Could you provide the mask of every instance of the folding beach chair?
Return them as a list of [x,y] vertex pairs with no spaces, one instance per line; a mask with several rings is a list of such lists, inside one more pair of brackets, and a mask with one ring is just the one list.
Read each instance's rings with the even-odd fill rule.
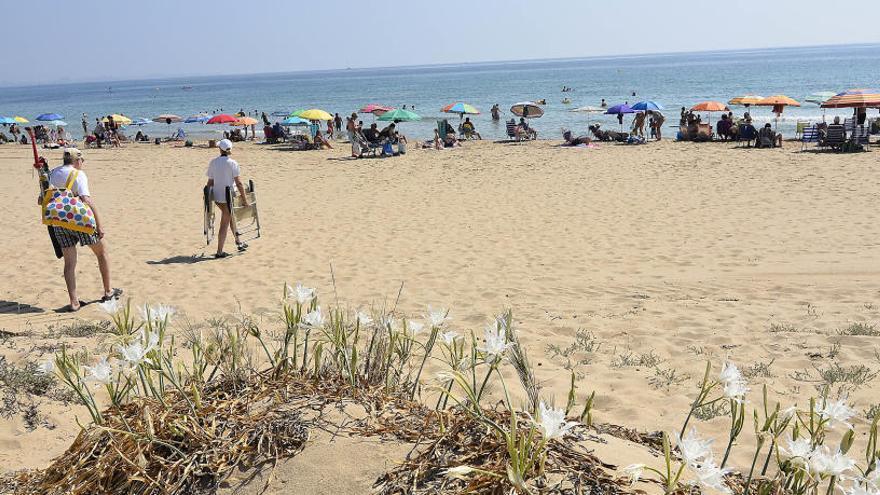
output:
[[846,142],[846,132],[844,126],[832,124],[828,126],[825,139],[819,143],[821,147],[828,147],[837,150],[841,150]]
[[235,187],[226,187],[226,193],[227,205],[229,205],[231,210],[231,223],[230,227],[235,238],[236,245],[240,251],[247,247],[246,241],[256,239],[261,236],[260,223],[258,214],[256,193],[253,180],[249,180],[245,192],[247,197],[248,205],[244,206],[242,203],[242,198],[238,195]]
[[811,125],[810,121],[801,120],[796,121],[796,131],[795,138],[799,140],[804,133],[806,129],[808,129]]
[[800,140],[802,144],[802,152],[805,148],[807,143],[819,143],[820,135],[817,127],[815,125],[810,127],[809,127],[802,130]]

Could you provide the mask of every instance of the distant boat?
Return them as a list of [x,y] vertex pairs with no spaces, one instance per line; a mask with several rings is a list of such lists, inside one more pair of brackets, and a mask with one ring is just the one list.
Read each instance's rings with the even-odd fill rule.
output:
[[188,91],[193,89],[193,87],[188,85],[184,85],[186,86],[182,86],[181,89],[185,91]]

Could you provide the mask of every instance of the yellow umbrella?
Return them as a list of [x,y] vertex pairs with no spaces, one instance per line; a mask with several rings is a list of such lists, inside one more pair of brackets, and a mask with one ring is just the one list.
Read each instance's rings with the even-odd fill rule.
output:
[[764,98],[761,96],[750,94],[746,94],[748,95],[739,96],[729,100],[728,104],[748,107],[756,104]]
[[[131,119],[123,115],[119,114],[113,114],[112,116],[115,123],[121,125],[129,125],[133,122]],[[104,117],[103,122],[105,123],[109,122],[108,118]]]
[[310,109],[303,112],[298,115],[299,117],[307,120],[311,120],[326,121],[333,120],[333,116],[327,112],[319,109]]
[[25,124],[30,122],[29,121],[29,120],[23,117],[19,116],[15,116],[14,119],[16,122]]
[[257,120],[249,117],[243,117],[238,119],[230,125],[235,126],[244,126],[255,125],[259,122]]

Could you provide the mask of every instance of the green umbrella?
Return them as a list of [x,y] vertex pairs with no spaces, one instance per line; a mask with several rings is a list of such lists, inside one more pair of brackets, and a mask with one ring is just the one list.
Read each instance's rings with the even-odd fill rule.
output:
[[826,91],[814,93],[805,98],[805,101],[821,105],[826,101],[837,94],[837,93]]
[[287,116],[290,117],[301,117],[301,114],[305,112],[307,110],[305,109],[299,109],[292,112]]
[[422,118],[417,114],[413,112],[406,110],[399,109],[395,109],[387,112],[382,115],[377,119],[380,121],[390,121],[401,122],[418,121]]

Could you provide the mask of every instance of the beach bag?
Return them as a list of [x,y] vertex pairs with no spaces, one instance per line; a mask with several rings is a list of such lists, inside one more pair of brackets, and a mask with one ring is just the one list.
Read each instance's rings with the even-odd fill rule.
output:
[[67,229],[73,231],[91,234],[96,233],[96,222],[92,209],[70,190],[79,174],[79,170],[73,170],[69,175],[64,189],[54,188],[47,189],[43,198],[42,209],[43,224]]
[[383,144],[383,152],[382,150],[383,155],[392,156],[393,156],[394,153],[392,144],[389,142],[387,142]]

